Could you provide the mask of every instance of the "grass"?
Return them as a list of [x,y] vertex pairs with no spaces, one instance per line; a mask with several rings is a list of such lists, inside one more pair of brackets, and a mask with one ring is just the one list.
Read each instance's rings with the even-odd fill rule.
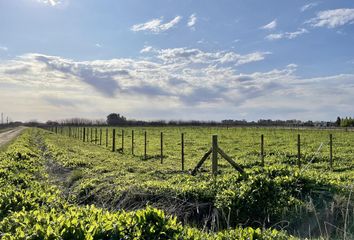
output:
[[[135,211],[127,211],[115,209],[100,208],[70,199],[72,195],[75,199],[75,192],[65,192],[61,182],[53,178],[68,179],[72,183],[87,181],[95,177],[90,170],[90,163],[85,164],[78,160],[73,166],[74,160],[70,161],[71,166],[63,166],[66,153],[52,150],[56,147],[44,143],[52,137],[58,140],[68,142],[68,139],[34,129],[28,129],[4,152],[0,152],[0,212],[0,233],[1,239],[13,240],[36,239],[61,239],[65,240],[78,239],[187,239],[226,239],[244,240],[249,239],[288,239],[292,237],[283,232],[272,229],[267,229],[244,227],[246,228],[237,227],[216,233],[203,231],[184,225],[174,217],[166,214],[162,211],[148,206]],[[95,185],[91,185],[90,189],[86,189],[88,194],[95,189]],[[106,196],[113,196],[116,192],[106,193]],[[213,216],[217,219],[217,213],[215,207]],[[171,195],[166,195],[166,200],[171,199]],[[79,142],[72,141],[70,145],[78,143]],[[105,172],[109,172],[109,164]],[[162,195],[154,194],[155,198]],[[60,161],[55,158],[60,156]]]
[[[333,131],[334,171],[329,170],[329,131],[321,130],[288,130],[268,128],[208,128],[204,127],[186,128],[150,128],[134,128],[135,155],[131,154],[131,128],[124,128],[124,151],[111,152],[111,140],[105,148],[105,129],[103,129],[102,145],[94,144],[89,135],[89,144],[77,139],[62,136],[47,132],[41,131],[41,136],[47,148],[46,153],[63,166],[74,171],[79,169],[80,177],[73,181],[68,191],[73,202],[84,204],[94,203],[99,206],[111,209],[138,209],[150,204],[177,216],[181,221],[201,228],[218,229],[237,225],[285,228],[292,233],[301,237],[308,236],[316,237],[353,236],[353,200],[348,196],[354,181],[354,132]],[[220,175],[215,181],[210,174],[211,165],[208,159],[201,172],[194,178],[187,171],[193,169],[202,156],[211,147],[211,138],[212,134],[218,134],[220,147],[245,169],[249,176],[243,179],[226,161],[219,160]],[[260,168],[259,145],[261,133],[265,136],[265,169]],[[181,133],[185,133],[185,159],[186,171],[181,171]],[[297,169],[297,134],[301,135],[301,148],[302,170]],[[164,132],[164,163],[160,164],[160,132]],[[144,134],[147,130],[148,141],[147,148],[148,158],[144,159]],[[121,145],[121,129],[117,129],[116,144],[118,149]]]

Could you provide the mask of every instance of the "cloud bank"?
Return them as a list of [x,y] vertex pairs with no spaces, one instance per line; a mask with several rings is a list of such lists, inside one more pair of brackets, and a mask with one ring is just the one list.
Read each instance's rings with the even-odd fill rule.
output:
[[[131,117],[149,119],[210,119],[239,118],[255,119],[262,118],[333,119],[329,114],[339,114],[351,111],[354,98],[354,75],[350,74],[312,78],[302,78],[296,75],[297,64],[289,64],[279,69],[272,69],[262,72],[244,73],[238,70],[240,66],[266,60],[268,52],[253,52],[245,54],[224,51],[210,52],[192,48],[155,49],[147,46],[143,52],[145,58],[122,58],[106,60],[84,61],[77,61],[60,57],[40,54],[26,54],[0,64],[0,96],[4,111],[17,109],[14,117],[29,117],[34,115],[43,120],[76,116],[99,117],[116,110]],[[15,89],[17,98],[12,97]]]

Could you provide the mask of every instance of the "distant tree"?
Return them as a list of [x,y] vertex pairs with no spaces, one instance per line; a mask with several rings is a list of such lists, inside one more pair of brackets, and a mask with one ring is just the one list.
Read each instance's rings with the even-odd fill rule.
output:
[[336,122],[335,121],[336,126],[341,126],[341,119],[338,115]]
[[112,113],[107,116],[107,124],[110,125],[122,125],[126,123],[127,121],[125,117],[123,116],[119,116],[121,115],[116,113]]
[[343,118],[342,117],[341,122],[340,126],[343,127],[353,127],[354,125],[354,119],[350,117],[345,117],[347,118]]
[[46,123],[48,125],[52,126],[59,125],[59,123],[55,121],[48,120]]

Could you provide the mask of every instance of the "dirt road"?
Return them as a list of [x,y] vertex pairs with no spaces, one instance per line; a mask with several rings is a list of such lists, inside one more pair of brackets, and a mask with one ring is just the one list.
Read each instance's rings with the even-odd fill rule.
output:
[[11,129],[7,131],[3,132],[0,133],[0,147],[6,144],[12,140],[13,139],[17,137],[25,128],[26,127],[16,127],[18,128]]

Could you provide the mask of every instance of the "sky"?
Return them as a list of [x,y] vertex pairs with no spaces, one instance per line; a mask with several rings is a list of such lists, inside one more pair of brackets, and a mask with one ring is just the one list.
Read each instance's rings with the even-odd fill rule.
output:
[[250,121],[261,119],[335,120],[339,116],[354,116],[354,0],[322,0],[317,1],[285,0],[125,0],[0,0],[0,111],[13,120],[26,121],[33,120],[44,121],[76,117],[102,119],[112,112],[121,113],[129,119],[156,120],[204,120],[245,119]]

